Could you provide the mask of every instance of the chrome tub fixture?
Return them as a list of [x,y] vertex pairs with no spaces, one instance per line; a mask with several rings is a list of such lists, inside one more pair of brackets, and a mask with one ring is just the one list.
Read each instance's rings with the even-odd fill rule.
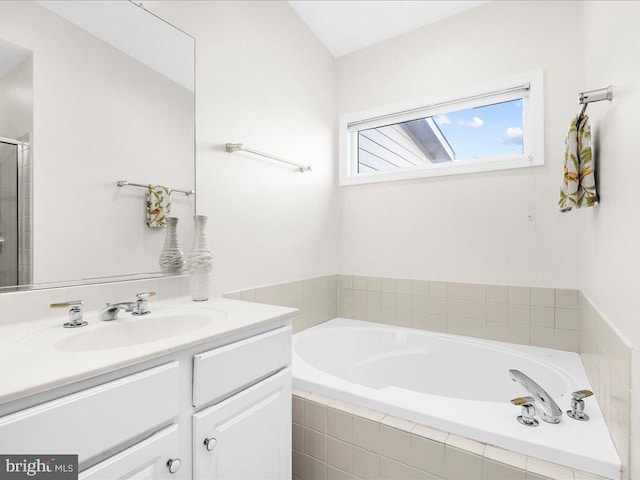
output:
[[589,416],[584,412],[585,404],[583,399],[591,396],[594,394],[589,390],[580,390],[572,393],[571,409],[567,411],[567,415],[572,418],[576,420],[583,421],[589,421]]
[[509,372],[513,381],[517,382],[524,386],[532,397],[535,399],[536,409],[540,416],[545,422],[552,423],[560,423],[562,416],[562,410],[544,389],[529,377],[523,373],[515,369],[510,369]]

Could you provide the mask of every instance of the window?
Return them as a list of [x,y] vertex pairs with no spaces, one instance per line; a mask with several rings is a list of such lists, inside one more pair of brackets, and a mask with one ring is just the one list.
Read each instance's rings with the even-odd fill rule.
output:
[[483,86],[342,116],[340,120],[340,185],[347,185],[525,167],[543,164],[543,85],[542,72],[535,72]]

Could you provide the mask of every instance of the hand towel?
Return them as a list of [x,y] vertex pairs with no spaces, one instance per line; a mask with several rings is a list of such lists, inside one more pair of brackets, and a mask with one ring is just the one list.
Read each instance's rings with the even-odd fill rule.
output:
[[563,172],[563,177],[558,205],[561,212],[566,212],[575,208],[592,207],[598,204],[595,180],[595,164],[593,160],[591,145],[591,128],[588,121],[588,116],[584,115],[582,118],[574,117],[571,122],[565,143],[565,158]]
[[149,185],[149,189],[147,197],[147,218],[146,223],[151,228],[166,228],[166,217],[171,210],[170,189],[167,187],[159,185]]

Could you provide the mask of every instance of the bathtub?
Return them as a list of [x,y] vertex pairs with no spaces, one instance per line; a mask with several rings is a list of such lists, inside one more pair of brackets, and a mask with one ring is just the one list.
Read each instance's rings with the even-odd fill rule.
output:
[[620,461],[594,396],[585,400],[589,422],[580,422],[563,415],[560,424],[551,424],[541,421],[538,428],[526,427],[515,421],[521,410],[508,400],[528,394],[524,388],[510,379],[508,369],[518,369],[540,384],[554,399],[563,411],[568,410],[572,391],[591,388],[578,354],[539,347],[526,346],[345,319],[335,319],[293,335],[293,387],[379,411],[431,427],[579,470],[614,479],[620,478]]

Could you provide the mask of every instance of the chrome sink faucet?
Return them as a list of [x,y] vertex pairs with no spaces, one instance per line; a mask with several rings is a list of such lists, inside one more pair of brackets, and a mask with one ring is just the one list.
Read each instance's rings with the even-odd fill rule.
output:
[[106,306],[101,309],[99,313],[99,320],[108,321],[116,320],[118,317],[119,310],[124,310],[133,314],[134,315],[144,315],[150,313],[148,306],[148,298],[155,295],[155,292],[145,292],[136,294],[136,300],[132,302],[107,303]]
[[524,386],[532,397],[535,399],[536,409],[542,419],[543,420],[549,423],[560,423],[562,416],[562,411],[556,403],[545,390],[528,376],[516,369],[511,369],[509,372],[513,381],[517,382]]
[[127,312],[133,312],[135,307],[135,302],[119,302],[117,303],[107,303],[106,306],[101,309],[99,313],[99,320],[104,321],[110,321],[118,319],[118,314],[120,310],[124,310]]

